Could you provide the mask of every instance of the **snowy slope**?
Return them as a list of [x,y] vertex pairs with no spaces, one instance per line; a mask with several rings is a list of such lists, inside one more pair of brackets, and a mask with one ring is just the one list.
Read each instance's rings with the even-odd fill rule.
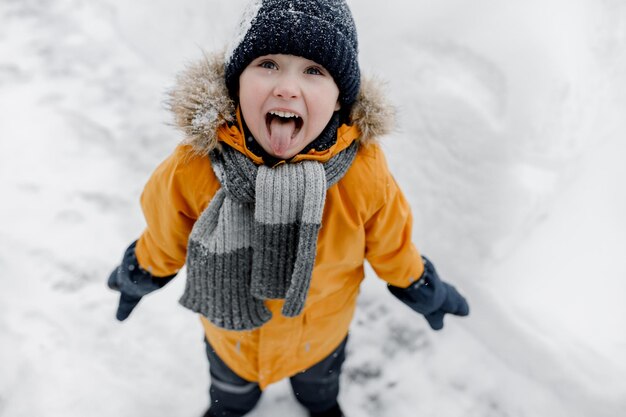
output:
[[[349,416],[487,416],[618,416],[626,412],[626,267],[621,259],[626,248],[625,124],[620,117],[626,110],[626,4],[618,0],[472,1],[390,0],[384,3],[350,1],[360,33],[362,71],[388,80],[389,96],[398,108],[398,130],[383,142],[390,164],[414,209],[416,244],[435,261],[440,272],[468,295],[473,312],[469,319],[447,321],[445,331],[437,333],[388,295],[383,283],[369,272],[355,318],[343,380],[342,402]],[[206,407],[208,378],[197,317],[176,304],[184,285],[182,276],[161,292],[147,297],[128,322],[114,322],[116,296],[105,288],[105,279],[127,245],[144,227],[137,200],[148,175],[180,139],[161,103],[175,73],[205,50],[221,49],[234,29],[242,1],[3,0],[0,4],[0,274],[0,416],[197,416]],[[271,386],[253,416],[280,415],[305,416],[284,382]]]

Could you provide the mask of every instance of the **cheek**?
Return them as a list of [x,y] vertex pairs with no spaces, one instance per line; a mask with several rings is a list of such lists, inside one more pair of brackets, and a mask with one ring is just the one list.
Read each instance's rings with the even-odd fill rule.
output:
[[257,114],[261,106],[260,97],[251,86],[243,85],[240,88],[239,99],[239,103],[242,113],[246,120],[246,123],[251,124],[257,118]]
[[331,119],[330,118],[334,112],[334,111],[338,110],[338,95],[331,88],[331,90],[320,93],[316,95],[315,100],[316,105],[315,108],[316,109],[315,114],[317,118]]
[[252,109],[258,105],[259,98],[261,95],[262,88],[261,87],[261,83],[255,81],[255,77],[251,75],[244,72],[240,78],[239,83],[239,88],[238,95],[239,103],[242,108]]
[[330,115],[335,111],[339,110],[340,106],[339,101],[339,90],[337,86],[333,83],[325,86],[324,93],[320,98],[323,102],[323,107],[326,113]]

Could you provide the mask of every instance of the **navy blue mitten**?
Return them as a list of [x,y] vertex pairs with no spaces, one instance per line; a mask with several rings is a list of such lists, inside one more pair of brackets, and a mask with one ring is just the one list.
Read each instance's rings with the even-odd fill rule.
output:
[[123,321],[128,317],[144,295],[161,288],[171,281],[176,274],[165,277],[153,277],[150,273],[139,266],[135,253],[136,240],[125,251],[122,262],[110,275],[108,281],[109,288],[120,292],[120,298],[116,316],[119,321]]
[[393,295],[411,308],[425,317],[432,329],[439,330],[443,328],[443,320],[446,313],[461,316],[467,316],[469,313],[469,306],[466,300],[453,286],[442,281],[439,277],[434,266],[426,257],[422,257],[424,264],[424,272],[418,281],[406,288],[402,288],[388,285],[388,288]]

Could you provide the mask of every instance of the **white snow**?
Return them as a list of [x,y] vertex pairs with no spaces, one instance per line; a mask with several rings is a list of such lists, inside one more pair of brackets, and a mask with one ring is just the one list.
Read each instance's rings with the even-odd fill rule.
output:
[[233,37],[227,50],[225,56],[225,61],[230,61],[234,51],[244,39],[248,31],[249,31],[261,8],[263,3],[261,0],[248,1],[241,13],[240,21],[237,27],[236,33]]
[[[362,72],[387,80],[390,99],[399,107],[398,130],[383,141],[391,167],[412,205],[415,216],[414,242],[435,262],[442,276],[468,296],[472,311],[468,319],[448,318],[443,332],[431,332],[423,319],[392,298],[370,270],[364,285],[352,331],[343,377],[342,403],[349,417],[476,416],[616,417],[626,413],[626,191],[626,120],[626,4],[619,0],[435,1],[350,2],[359,32]],[[138,200],[148,175],[181,139],[162,103],[176,73],[206,50],[223,50],[240,19],[243,1],[4,0],[0,5],[0,335],[0,417],[43,416],[200,416],[207,405],[208,376],[201,329],[195,315],[176,304],[185,284],[183,275],[163,290],[147,297],[126,323],[115,322],[116,294],[106,289],[105,280],[127,246],[144,228]],[[252,416],[304,416],[284,381],[270,387]]]

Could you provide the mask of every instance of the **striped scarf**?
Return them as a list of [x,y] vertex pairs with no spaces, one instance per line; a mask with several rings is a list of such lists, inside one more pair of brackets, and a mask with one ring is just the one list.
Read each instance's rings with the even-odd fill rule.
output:
[[293,317],[302,313],[310,283],[327,189],[340,180],[353,162],[358,146],[356,142],[325,163],[306,161],[291,164],[285,163],[272,168],[262,165],[258,166],[241,153],[227,146],[220,152],[211,152],[212,165],[221,186],[194,226],[189,238],[187,257],[187,278],[185,292],[179,301],[182,305],[205,316],[216,326],[231,330],[248,330],[260,327],[272,317],[262,301],[268,299],[286,299],[281,312],[284,316]]

